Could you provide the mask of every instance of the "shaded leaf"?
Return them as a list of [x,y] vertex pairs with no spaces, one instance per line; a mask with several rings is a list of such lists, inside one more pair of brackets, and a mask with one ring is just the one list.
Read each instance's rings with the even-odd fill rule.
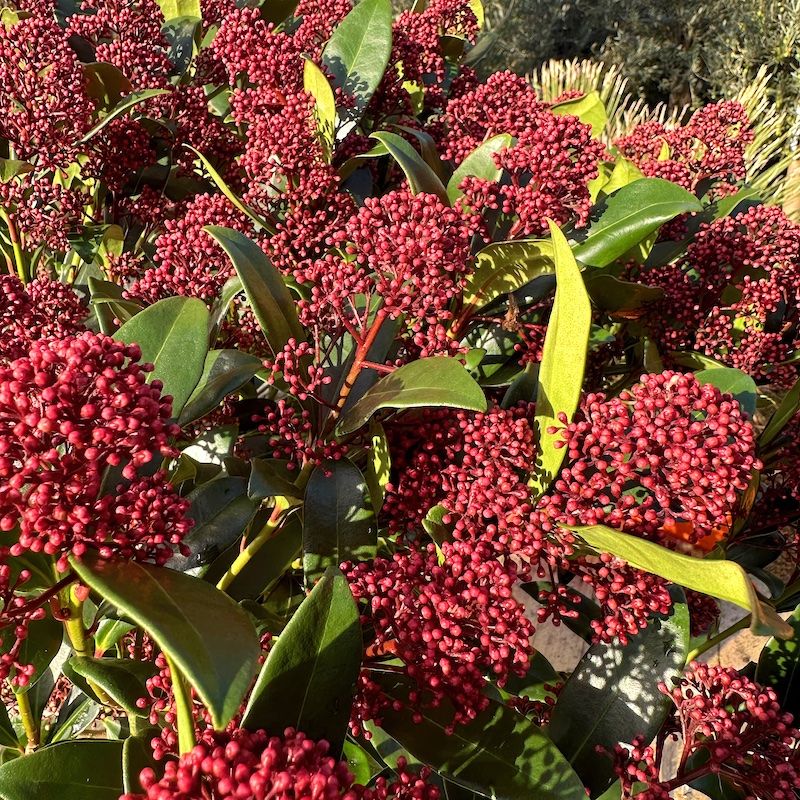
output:
[[646,304],[663,299],[665,291],[661,288],[622,280],[607,274],[589,274],[585,275],[587,290],[592,301],[599,309],[610,312],[631,311],[640,309]]
[[689,646],[689,613],[682,593],[679,589],[669,616],[655,615],[645,629],[630,637],[628,644],[623,646],[617,642],[596,644],[585,654],[560,693],[552,712],[549,735],[596,797],[604,792],[616,777],[611,759],[604,753],[597,753],[597,746],[611,752],[619,741],[629,742],[640,733],[648,742],[653,739],[663,723],[672,704],[671,699],[658,690],[658,682],[669,684],[682,674]]
[[560,427],[559,414],[565,414],[569,422],[578,407],[582,388],[591,323],[592,310],[581,273],[563,234],[552,221],[548,221],[553,241],[556,279],[556,289],[552,312],[548,324],[538,376],[537,402],[535,419],[539,445],[540,458],[531,482],[538,494],[542,494],[557,473],[566,452],[566,448],[557,449],[554,444],[562,440],[560,434],[547,431],[552,426]]
[[438,176],[422,158],[412,145],[398,135],[385,131],[372,134],[370,138],[376,139],[386,147],[389,153],[397,162],[405,174],[412,194],[426,193],[436,195],[447,207],[451,204],[446,190]]
[[236,713],[250,685],[260,652],[259,641],[252,623],[246,613],[229,597],[204,581],[172,570],[144,565],[131,561],[105,561],[89,550],[80,562],[70,558],[71,566],[85,584],[94,589],[126,615],[143,627],[180,668],[210,711],[214,726],[219,729],[225,726]]
[[797,412],[800,407],[800,380],[798,380],[790,390],[786,393],[777,409],[770,419],[767,425],[760,435],[758,441],[761,448],[766,447],[783,429],[786,425]]
[[145,89],[129,93],[107,114],[86,133],[79,143],[83,144],[86,143],[113,121],[127,113],[131,109],[140,103],[157,96],[170,93],[169,89]]
[[49,744],[75,739],[96,720],[102,708],[98,702],[84,694],[82,690],[75,685],[66,702],[62,704],[56,720],[51,726],[47,734],[47,740]]
[[122,770],[122,741],[79,740],[55,744],[41,749],[27,756],[5,763],[0,768],[0,799],[5,800],[43,800],[51,798],[61,800],[118,800],[123,791]]
[[19,742],[16,733],[9,717],[7,706],[4,703],[0,709],[0,745],[7,747],[18,748]]
[[770,686],[775,690],[783,710],[794,715],[795,719],[800,719],[800,606],[798,606],[787,621],[793,629],[794,637],[783,641],[775,638],[770,639],[759,657],[755,680],[762,685]]
[[121,70],[109,63],[101,62],[83,65],[84,74],[88,80],[86,91],[89,96],[98,101],[103,108],[109,108],[114,106],[133,90],[131,83]]
[[751,630],[758,635],[775,635],[785,638],[792,635],[792,628],[777,615],[774,610],[759,600],[754,587],[743,568],[732,561],[702,559],[683,555],[646,540],[600,525],[588,526],[561,526],[570,529],[597,551],[615,555],[634,567],[660,576],[681,586],[733,603],[752,613]]
[[202,300],[186,297],[168,297],[143,310],[123,325],[114,335],[115,340],[128,344],[137,343],[142,351],[141,363],[153,363],[154,369],[148,376],[148,382],[159,379],[163,384],[163,394],[173,396],[172,408],[174,417],[178,417],[201,377],[208,348],[207,339],[208,311]]
[[142,789],[139,778],[143,769],[148,768],[155,770],[157,766],[152,756],[152,751],[149,741],[142,735],[126,737],[123,744],[122,759],[122,766],[124,789],[125,793],[140,793]]
[[[30,622],[28,629],[28,635],[21,643],[17,658],[18,664],[32,664],[35,670],[25,687],[11,686],[12,690],[17,694],[30,691],[42,677],[60,649],[64,635],[64,627],[62,623],[56,620],[49,613],[44,618]],[[16,642],[15,636],[4,635],[0,647],[0,654],[6,654]],[[12,669],[10,677],[14,676],[16,671]]]
[[140,708],[137,704],[137,700],[148,696],[146,681],[154,676],[157,671],[156,666],[151,662],[132,660],[134,659],[73,657],[68,662],[72,670],[101,688],[107,695],[129,715],[144,717],[149,716],[149,708]]
[[282,730],[290,726],[314,739],[324,738],[331,743],[331,755],[338,757],[342,749],[361,662],[362,642],[358,610],[346,579],[337,568],[330,568],[319,582],[294,615],[271,650],[254,688],[242,721],[242,726],[249,729]]
[[482,390],[458,360],[443,355],[421,359],[406,364],[380,379],[374,386],[365,393],[341,419],[337,427],[338,433],[343,435],[357,430],[377,411],[384,408],[403,409],[421,407],[450,407],[481,411],[486,411],[486,400]]
[[701,211],[703,206],[694,195],[676,184],[660,178],[642,178],[621,188],[605,200],[598,219],[592,222],[586,239],[573,247],[574,257],[586,265],[600,267],[605,266],[624,254],[664,224],[680,214]]
[[454,172],[447,185],[447,192],[451,205],[463,194],[459,188],[464,179],[469,176],[474,176],[492,182],[499,180],[503,170],[497,166],[493,156],[502,150],[511,146],[512,138],[510,134],[500,134],[485,141],[469,154],[466,157]]
[[303,512],[303,560],[306,585],[309,590],[329,567],[337,567],[344,561],[359,562],[373,560],[377,554],[377,526],[374,511],[365,479],[360,470],[349,459],[325,460],[312,471],[306,488]]
[[723,393],[730,393],[739,404],[742,410],[752,419],[755,413],[758,394],[755,382],[751,377],[739,369],[724,367],[699,371],[693,374],[701,385],[709,383],[716,387]]
[[251,471],[247,491],[248,496],[254,499],[262,500],[271,497],[283,497],[300,498],[303,493],[289,478],[279,472],[277,467],[271,463],[275,459],[265,459],[257,458],[250,461]]

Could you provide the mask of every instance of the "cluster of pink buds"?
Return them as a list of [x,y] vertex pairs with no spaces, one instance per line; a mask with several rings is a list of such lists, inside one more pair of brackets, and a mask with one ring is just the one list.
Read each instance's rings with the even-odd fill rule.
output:
[[398,759],[395,781],[390,782],[384,777],[378,778],[371,789],[356,783],[347,763],[331,756],[328,742],[310,740],[302,733],[288,727],[281,736],[270,736],[263,730],[252,732],[241,729],[223,733],[208,731],[201,735],[195,747],[176,761],[166,762],[164,777],[159,779],[150,768],[143,770],[139,779],[145,794],[125,794],[119,800],[228,800],[232,798],[250,798],[254,800],[380,800],[439,800],[439,789],[427,781],[431,771],[424,767],[418,776],[408,771],[405,759]]

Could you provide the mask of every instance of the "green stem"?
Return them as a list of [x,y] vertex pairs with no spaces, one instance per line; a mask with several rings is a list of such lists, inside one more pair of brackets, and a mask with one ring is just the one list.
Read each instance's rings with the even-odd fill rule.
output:
[[747,615],[735,623],[699,645],[688,654],[686,661],[688,663],[697,659],[698,656],[722,642],[738,631],[745,629],[751,624],[751,616]]
[[17,230],[11,219],[4,210],[0,209],[0,216],[7,226],[13,251],[15,264],[20,281],[26,286],[29,281],[30,277],[28,273],[25,256],[21,246]]
[[191,687],[187,680],[171,658],[164,653],[169,667],[176,707],[179,755],[183,755],[191,751],[196,744],[194,719],[191,695]]
[[40,726],[34,716],[29,697],[27,691],[16,695],[16,698],[23,726],[27,737],[26,753],[30,753],[36,749],[40,742]]
[[217,588],[224,591],[228,588],[238,574],[243,570],[253,557],[261,548],[276,532],[282,523],[286,513],[291,506],[288,500],[283,497],[277,497],[273,511],[267,522],[258,534],[238,555],[230,567],[218,582]]

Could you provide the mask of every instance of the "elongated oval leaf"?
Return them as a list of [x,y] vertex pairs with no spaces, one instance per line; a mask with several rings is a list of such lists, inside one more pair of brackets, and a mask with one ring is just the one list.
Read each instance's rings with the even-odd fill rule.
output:
[[555,273],[555,267],[553,246],[550,240],[532,240],[509,241],[490,244],[476,254],[474,272],[467,278],[462,296],[463,311],[461,317],[467,317],[472,309],[484,306],[497,298],[515,291],[539,276]]
[[710,383],[716,387],[722,392],[731,394],[738,403],[742,410],[746,412],[752,419],[755,414],[758,394],[755,382],[751,377],[739,369],[725,367],[698,371],[694,375],[700,384]]
[[[585,800],[586,794],[582,782],[543,730],[531,721],[507,707],[493,701],[466,726],[457,725],[451,736],[445,732],[453,717],[452,707],[445,701],[439,709],[422,708],[422,723],[414,723],[411,709],[396,710],[390,707],[381,711],[381,729],[417,759],[453,783],[493,800]],[[406,701],[412,686],[408,679],[385,673],[373,673],[389,700]]]
[[381,131],[371,135],[371,138],[378,140],[386,147],[389,153],[397,162],[405,174],[413,194],[425,193],[437,195],[444,204],[450,206],[450,201],[446,189],[439,178],[431,168],[422,158],[412,145],[398,135],[385,131]]
[[255,686],[242,721],[242,726],[251,730],[261,728],[280,731],[289,726],[302,731],[312,739],[323,738],[330,742],[332,754],[336,757],[341,753],[361,662],[362,642],[358,610],[346,579],[337,568],[330,568],[289,622],[268,657]]
[[[59,651],[64,637],[64,625],[48,614],[43,619],[32,621],[28,628],[28,636],[21,642],[17,657],[18,663],[33,665],[34,671],[25,687],[17,686],[11,687],[15,693],[29,692],[45,674],[49,666]],[[0,654],[6,654],[16,642],[15,637],[7,634],[2,637],[2,645],[0,645]],[[15,672],[12,668],[11,678]]]
[[392,13],[389,0],[361,0],[335,29],[322,54],[322,64],[333,77],[333,85],[353,100],[352,107],[338,109],[342,123],[338,136],[342,138],[350,132],[360,119],[369,101],[382,78],[389,61],[392,41]]
[[788,620],[794,631],[793,638],[786,640],[771,638],[760,655],[755,677],[756,681],[775,690],[784,711],[792,713],[796,719],[800,719],[800,605]]
[[305,341],[306,336],[298,318],[293,299],[280,274],[262,250],[245,235],[231,229],[215,226],[207,226],[205,230],[216,239],[229,256],[244,288],[249,303],[273,352],[279,352],[292,338],[299,342]]
[[163,393],[173,396],[173,416],[178,417],[201,377],[208,348],[207,335],[208,311],[204,303],[197,298],[179,297],[170,297],[160,301],[138,313],[121,327],[114,335],[115,340],[128,344],[135,343],[141,347],[142,353],[141,363],[153,363],[154,369],[148,376],[148,381],[159,380],[163,382]]
[[61,800],[118,800],[123,791],[122,766],[122,753],[123,743],[119,741],[81,740],[55,744],[41,749],[27,756],[10,761],[0,766],[0,799],[5,800],[42,800],[51,798]]
[[0,708],[0,745],[6,747],[17,748],[20,744],[9,717],[7,706],[3,705]]
[[796,413],[800,407],[800,379],[795,384],[786,394],[764,430],[759,437],[759,446],[764,449],[780,432]]
[[583,382],[588,343],[591,329],[591,305],[581,273],[563,234],[553,222],[549,221],[554,251],[556,287],[553,309],[549,320],[538,377],[536,416],[540,457],[532,482],[536,493],[541,494],[554,478],[563,460],[565,448],[557,449],[554,444],[560,440],[560,434],[547,432],[551,426],[562,426],[557,417],[563,412],[569,422],[578,408]]
[[334,95],[330,84],[326,76],[314,62],[307,58],[304,61],[304,89],[315,99],[314,114],[319,135],[326,153],[329,159],[334,143],[336,116],[336,108]]
[[617,160],[607,182],[602,187],[602,191],[608,195],[637,180],[644,178],[643,174],[635,164],[627,159],[620,157]]
[[633,182],[621,188],[607,199],[598,219],[592,223],[586,239],[572,248],[575,258],[587,265],[599,267],[605,266],[624,254],[664,224],[680,214],[701,211],[703,206],[694,195],[672,182],[657,178],[644,178]]
[[590,274],[585,276],[587,290],[594,304],[600,309],[611,312],[629,312],[641,309],[645,304],[659,300],[663,298],[664,292],[662,288],[622,280],[608,274]]
[[170,656],[190,682],[210,711],[214,726],[219,729],[225,726],[237,712],[254,675],[260,651],[258,636],[247,614],[229,597],[204,581],[169,569],[143,565],[132,561],[105,561],[89,550],[80,562],[71,558],[72,567],[84,583],[94,589],[126,615],[147,630],[162,650]]
[[341,419],[337,428],[340,434],[350,433],[358,429],[377,411],[383,408],[450,407],[481,411],[486,411],[486,400],[480,387],[457,359],[444,356],[435,356],[411,362],[386,375],[364,394]]
[[497,165],[494,159],[494,155],[502,150],[511,146],[512,138],[510,134],[500,134],[485,141],[469,154],[454,172],[447,185],[447,194],[452,204],[463,194],[459,188],[464,179],[470,175],[490,181],[498,181],[503,171]]
[[156,0],[166,22],[183,17],[189,17],[198,18],[202,17],[200,0]]
[[303,512],[303,530],[304,572],[308,589],[322,576],[328,567],[337,567],[344,561],[369,561],[377,556],[377,528],[374,511],[365,479],[360,470],[349,459],[329,460],[314,469],[307,484]]
[[73,657],[69,662],[69,666],[78,674],[91,681],[98,686],[128,714],[143,717],[149,716],[149,709],[138,707],[137,700],[147,696],[146,681],[154,676],[157,670],[153,662],[144,662],[131,659]]
[[551,107],[552,113],[558,116],[570,115],[578,117],[580,121],[591,126],[593,138],[599,138],[603,132],[608,119],[607,111],[599,94],[596,90],[588,93],[581,97],[563,101]]
[[223,400],[250,380],[263,365],[261,359],[243,351],[224,349],[226,350],[211,350],[206,355],[201,376],[194,390],[184,406],[179,418],[179,424],[183,426],[200,418],[217,408]]
[[705,560],[680,554],[649,541],[601,525],[572,527],[566,526],[597,551],[615,555],[633,567],[658,575],[681,586],[730,602],[752,613],[751,630],[758,635],[765,636],[775,635],[784,638],[792,636],[792,628],[777,615],[774,610],[760,601],[753,585],[743,568],[737,563],[726,560]]
[[168,94],[170,90],[166,89],[146,89],[130,93],[106,115],[87,132],[81,140],[82,144],[87,142],[114,120],[122,116],[135,106],[147,100],[160,95]]
[[627,645],[600,643],[590,648],[564,686],[552,711],[549,735],[596,797],[604,792],[616,777],[611,758],[595,749],[600,746],[610,753],[619,741],[629,741],[641,733],[648,742],[657,734],[671,706],[671,700],[656,688],[661,680],[668,685],[683,672],[689,644],[689,614],[682,591],[676,590],[681,602],[673,605],[670,616],[654,616],[648,627],[631,637]]

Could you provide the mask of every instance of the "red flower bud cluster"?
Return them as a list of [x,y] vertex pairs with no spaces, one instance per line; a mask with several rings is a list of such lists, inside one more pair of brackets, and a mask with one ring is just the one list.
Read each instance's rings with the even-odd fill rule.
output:
[[746,174],[745,148],[754,138],[744,107],[733,100],[709,105],[697,110],[686,125],[668,129],[660,122],[650,121],[639,125],[628,135],[617,140],[614,144],[625,157],[633,161],[647,177],[660,177],[678,184],[693,192],[701,180],[712,180],[711,196],[718,198],[736,192],[735,182],[743,180]]
[[[424,550],[394,555],[392,560],[379,558],[370,563],[344,566],[355,599],[367,601],[363,622],[372,622],[375,638],[375,649],[379,651],[386,645],[403,663],[405,672],[417,684],[407,700],[411,707],[438,706],[446,698],[452,702],[456,712],[450,730],[457,724],[465,724],[487,706],[488,700],[482,691],[488,673],[502,686],[511,672],[524,677],[529,666],[533,628],[524,615],[524,606],[512,597],[512,589],[518,577],[512,560],[500,562],[488,544],[457,541],[443,543],[440,556],[435,545],[430,545]],[[380,718],[380,710],[387,704],[381,697],[373,697],[367,702],[356,700],[353,724],[358,730],[369,719]]]
[[[773,800],[791,800],[800,782],[800,751],[797,747],[800,731],[793,724],[792,714],[782,712],[775,691],[752,681],[731,668],[715,667],[693,662],[676,687],[671,689],[662,684],[659,689],[672,699],[683,744],[682,767],[693,754],[704,751],[708,759],[692,771],[694,778],[711,773],[726,778],[745,789],[748,798],[769,798]],[[643,747],[642,736],[630,747],[616,746],[615,751],[615,769],[623,784],[623,797],[634,796],[643,800],[665,800],[671,790],[685,783],[682,768],[674,779],[659,780],[659,765],[652,749]],[[633,782],[647,783],[647,789],[633,793]]]
[[316,742],[288,727],[281,736],[270,736],[263,730],[252,732],[240,729],[222,733],[206,731],[192,750],[177,761],[167,761],[164,775],[160,780],[150,768],[141,771],[140,781],[145,794],[124,794],[119,800],[228,800],[232,798],[250,798],[254,800],[387,800],[439,800],[438,788],[428,783],[429,769],[423,768],[418,776],[408,771],[405,759],[398,759],[396,782],[389,782],[383,777],[377,779],[372,789],[356,784],[346,761],[339,761],[330,755],[328,743],[323,740]]
[[651,539],[661,540],[663,526],[689,520],[693,525],[692,542],[711,534],[716,526],[737,508],[737,492],[746,489],[753,472],[761,466],[755,455],[754,432],[735,399],[710,384],[701,385],[693,375],[666,371],[660,374],[647,374],[629,391],[624,391],[616,398],[607,399],[601,394],[587,394],[574,421],[562,430],[568,457],[552,490],[541,502],[542,511],[554,521],[572,525],[602,524]]
[[82,322],[88,313],[73,289],[57,281],[37,279],[25,286],[13,275],[2,275],[0,279],[0,297],[4,298],[4,307],[0,309],[0,363],[12,361],[25,355],[32,342],[47,337],[61,338],[85,330]]
[[[145,383],[148,367],[137,363],[142,354],[138,346],[119,343],[106,336],[86,332],[77,336],[44,339],[31,344],[28,354],[0,368],[0,529],[9,531],[20,525],[19,541],[11,549],[12,556],[29,549],[59,555],[59,569],[65,569],[67,553],[82,554],[87,547],[98,548],[105,554],[120,550],[133,557],[165,560],[171,552],[166,542],[177,542],[189,526],[182,516],[187,507],[160,473],[150,479],[137,479],[136,468],[150,462],[154,455],[175,456],[168,439],[180,431],[170,420],[171,398],[162,398],[160,382]],[[122,477],[133,483],[113,496],[101,495],[103,477],[107,467],[122,467]]]

